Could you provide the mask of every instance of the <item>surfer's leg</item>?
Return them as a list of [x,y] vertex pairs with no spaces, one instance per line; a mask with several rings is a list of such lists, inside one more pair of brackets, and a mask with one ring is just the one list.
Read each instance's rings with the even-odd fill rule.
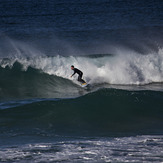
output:
[[82,74],[78,76],[78,81],[83,82],[81,83],[85,83],[86,82],[82,79],[82,75],[84,74]]
[[80,74],[78,77],[78,81],[81,82],[81,79],[82,81]]

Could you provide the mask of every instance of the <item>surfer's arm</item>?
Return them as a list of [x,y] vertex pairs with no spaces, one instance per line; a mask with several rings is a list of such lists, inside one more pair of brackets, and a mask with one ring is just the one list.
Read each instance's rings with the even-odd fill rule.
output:
[[71,77],[75,75],[76,74],[76,70],[74,68],[74,72],[71,76]]
[[71,76],[72,78],[73,74],[74,76],[76,72],[74,70],[74,72]]

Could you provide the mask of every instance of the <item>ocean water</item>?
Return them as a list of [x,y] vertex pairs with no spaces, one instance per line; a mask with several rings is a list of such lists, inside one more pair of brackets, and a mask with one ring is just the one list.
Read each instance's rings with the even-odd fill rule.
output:
[[[85,162],[89,163],[96,162],[98,163],[103,162],[163,162],[163,0],[140,0],[142,1],[120,0],[54,0],[56,1],[48,0],[20,0],[0,0],[0,121],[0,162],[18,162],[22,163],[27,162]],[[70,78],[72,72],[70,68],[71,64],[82,70],[84,74],[84,78],[89,86],[83,89],[77,81],[77,75]]]

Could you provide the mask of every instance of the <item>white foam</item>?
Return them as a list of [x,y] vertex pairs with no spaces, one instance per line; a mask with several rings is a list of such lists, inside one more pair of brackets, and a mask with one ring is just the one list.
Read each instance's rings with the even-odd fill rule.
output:
[[146,84],[154,82],[163,82],[163,49],[161,49],[156,53],[152,53],[147,55],[143,55],[130,51],[123,51],[117,52],[117,55],[113,56],[107,56],[96,58],[85,57],[77,56],[71,56],[65,57],[61,56],[47,57],[40,57],[22,58],[17,58],[9,62],[1,64],[2,68],[8,65],[11,67],[15,61],[19,62],[23,65],[23,69],[26,70],[30,66],[42,70],[42,71],[51,75],[55,75],[72,80],[76,80],[77,76],[70,78],[70,75],[74,72],[70,68],[71,64],[83,71],[85,80],[90,83],[99,83],[122,84]]
[[81,139],[60,141],[55,141],[47,143],[38,143],[18,145],[14,146],[10,145],[0,147],[0,162],[12,162],[16,160],[18,162],[32,162],[30,161],[37,162],[74,162],[152,162],[163,162],[162,154],[163,155],[162,147],[163,141],[163,135],[143,135],[141,136],[128,137],[108,138],[95,138],[94,140],[90,140],[85,138],[85,140]]

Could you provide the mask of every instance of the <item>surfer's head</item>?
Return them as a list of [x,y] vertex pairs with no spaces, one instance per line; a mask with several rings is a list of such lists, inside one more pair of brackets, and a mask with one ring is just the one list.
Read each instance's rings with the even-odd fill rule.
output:
[[71,67],[72,71],[74,68],[73,64]]

